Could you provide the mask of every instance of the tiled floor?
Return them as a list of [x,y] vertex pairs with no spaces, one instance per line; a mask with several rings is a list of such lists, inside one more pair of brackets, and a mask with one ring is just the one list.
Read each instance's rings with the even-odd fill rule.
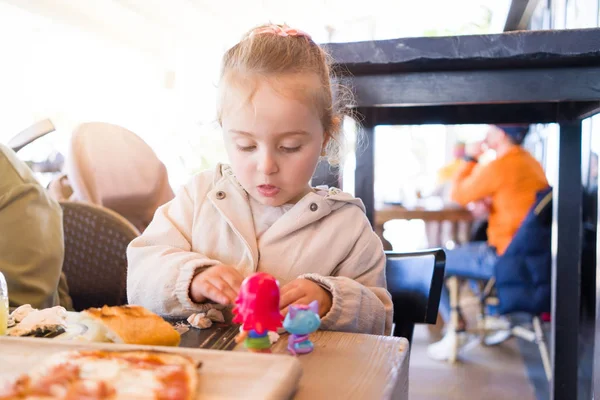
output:
[[411,400],[458,399],[474,399],[496,400],[510,399],[535,400],[534,388],[527,377],[527,371],[520,352],[517,340],[513,338],[498,346],[488,347],[476,346],[465,353],[460,362],[454,365],[430,360],[426,354],[426,346],[434,340],[430,335],[426,326],[416,326],[411,353],[409,397]]

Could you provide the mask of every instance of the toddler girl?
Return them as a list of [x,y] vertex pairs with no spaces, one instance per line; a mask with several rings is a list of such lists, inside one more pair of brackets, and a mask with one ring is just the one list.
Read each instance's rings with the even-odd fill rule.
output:
[[310,187],[309,183],[320,157],[333,156],[341,141],[341,117],[334,108],[327,55],[306,33],[280,25],[265,25],[251,31],[223,56],[218,115],[230,165],[217,165],[215,169],[199,173],[179,191],[175,199],[158,209],[151,224],[128,248],[128,295],[130,304],[139,304],[159,314],[184,317],[197,311],[205,301],[233,305],[243,278],[258,271],[273,275],[281,283],[281,312],[285,315],[290,304],[308,304],[317,299],[322,329],[381,334],[391,333],[392,307],[390,295],[386,289],[385,256],[381,242],[366,218],[362,201],[333,187],[328,190]]

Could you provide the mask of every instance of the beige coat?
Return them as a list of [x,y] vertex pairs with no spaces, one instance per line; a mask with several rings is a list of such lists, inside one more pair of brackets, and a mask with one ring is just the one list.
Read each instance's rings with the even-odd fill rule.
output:
[[159,208],[147,230],[130,244],[127,252],[129,264],[127,288],[130,303],[142,305],[161,315],[187,316],[199,308],[189,297],[189,289],[192,278],[204,269],[221,263],[236,266],[245,277],[256,271],[266,272],[276,277],[282,286],[296,278],[301,277],[314,281],[332,293],[333,303],[331,310],[322,319],[321,329],[380,334],[390,334],[392,322],[392,305],[390,295],[386,289],[385,256],[380,239],[373,231],[364,213],[362,201],[336,189],[330,189],[326,196],[310,192],[269,228],[257,241],[247,194],[236,180],[229,166],[219,165],[215,171],[206,171],[195,176],[192,181],[181,189],[174,200]]

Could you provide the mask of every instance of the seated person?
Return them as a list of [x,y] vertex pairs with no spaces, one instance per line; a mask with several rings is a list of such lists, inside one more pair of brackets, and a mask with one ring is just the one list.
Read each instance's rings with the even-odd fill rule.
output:
[[0,269],[7,282],[9,298],[9,306],[14,307],[29,303],[33,308],[43,308],[61,305],[68,309],[72,308],[64,275],[61,273],[64,254],[62,211],[60,207],[46,192],[38,182],[29,168],[11,149],[0,144],[0,218],[0,224],[3,233],[0,237]]
[[454,176],[460,168],[463,159],[465,155],[466,145],[464,142],[456,142],[453,148],[453,160],[439,169],[437,176],[437,181],[438,185],[443,185],[450,182]]
[[[472,242],[446,252],[446,276],[459,276],[476,279],[490,279],[493,275],[496,261],[505,251],[536,199],[536,193],[549,186],[544,171],[539,162],[527,151],[520,146],[528,132],[528,126],[491,126],[485,140],[485,144],[496,152],[497,158],[485,166],[478,167],[477,158],[480,154],[475,153],[467,154],[461,168],[454,179],[451,194],[453,200],[464,206],[472,202],[485,201],[489,209],[488,241]],[[453,331],[449,331],[442,340],[428,347],[428,355],[433,359],[444,360],[448,358],[455,339]],[[439,309],[443,321],[448,322],[450,317],[450,301],[448,291],[444,287]],[[456,328],[459,344],[464,343],[466,339],[464,320],[461,315],[459,324]]]

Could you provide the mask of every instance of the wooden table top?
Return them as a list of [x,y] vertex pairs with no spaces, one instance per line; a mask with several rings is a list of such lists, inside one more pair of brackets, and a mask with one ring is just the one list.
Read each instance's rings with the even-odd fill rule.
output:
[[[309,336],[315,345],[313,353],[297,356],[304,370],[294,400],[312,400],[324,398],[363,399],[408,399],[408,359],[409,343],[405,338],[326,331],[318,331]],[[229,323],[230,315],[226,313],[227,322],[214,324],[210,329],[200,330],[192,328],[183,334],[180,347],[226,350],[232,350],[236,352],[247,352],[243,344],[235,345],[234,338],[239,331],[238,325]],[[282,334],[280,338],[272,347],[272,353],[289,355],[287,348],[288,334]]]
[[[405,338],[327,331],[317,331],[309,336],[316,347],[312,353],[298,356],[303,371],[294,400],[308,400],[336,398],[351,399],[408,399],[408,378],[409,344]],[[239,330],[239,326],[230,322],[231,314],[225,312],[226,322],[213,324],[212,328],[201,330],[191,328],[182,334],[180,348],[187,348],[247,352],[242,344],[236,345],[234,339]],[[272,353],[291,356],[287,350],[288,334],[282,334],[280,338],[272,347]],[[179,320],[167,320],[175,325]]]
[[[318,331],[310,335],[310,339],[316,345],[313,353],[297,356],[304,370],[294,400],[309,400],[334,398],[353,399],[408,399],[408,381],[409,343],[405,338],[326,331]],[[236,352],[248,352],[242,344],[236,345],[234,339],[239,331],[239,325],[231,323],[231,313],[225,312],[225,323],[213,323],[212,328],[201,330],[191,328],[182,335],[180,347],[200,348],[219,350],[232,350]],[[288,335],[284,333],[272,348],[272,353],[289,355],[287,348]]]
[[[347,399],[408,399],[408,358],[409,342],[404,338],[326,331],[318,331],[309,337],[315,345],[315,350],[309,354],[297,356],[303,367],[303,373],[294,400],[309,400],[334,398]],[[287,354],[287,334],[284,334],[272,348],[273,353]],[[233,351],[247,351],[240,343]]]

